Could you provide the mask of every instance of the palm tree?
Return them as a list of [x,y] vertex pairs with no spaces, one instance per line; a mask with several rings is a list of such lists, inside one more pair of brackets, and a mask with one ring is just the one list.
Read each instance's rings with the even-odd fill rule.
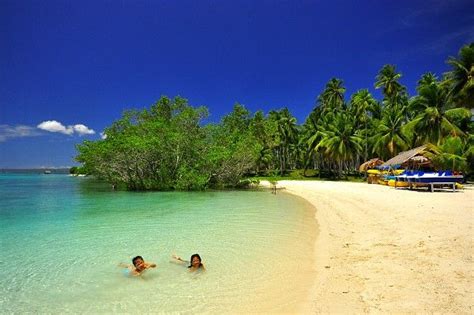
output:
[[289,149],[291,144],[296,144],[297,140],[298,130],[296,123],[296,118],[292,116],[288,109],[285,108],[279,111],[271,111],[269,114],[271,120],[273,120],[276,125],[277,137],[277,147],[278,151],[277,154],[279,159],[280,165],[280,174],[283,175],[286,169],[290,155]]
[[[424,106],[420,106],[420,104],[418,100],[419,96],[418,95],[413,97],[408,101],[407,112],[407,120],[412,120],[419,115],[424,111]],[[423,88],[428,88],[432,85],[439,85],[440,83],[437,77],[433,73],[429,72],[422,75],[420,79],[418,80],[416,89],[419,94]]]
[[452,70],[446,73],[446,78],[450,88],[450,95],[458,106],[462,106],[470,108],[474,108],[474,43],[471,43],[462,47],[459,52],[459,58],[451,57],[446,61],[452,68]]
[[325,89],[319,98],[320,106],[322,106],[325,111],[333,111],[342,109],[344,106],[344,94],[346,90],[343,86],[343,81],[336,78],[332,78],[326,85]]
[[424,87],[429,86],[434,84],[438,84],[438,79],[433,73],[429,72],[424,74],[423,74],[419,81],[417,83],[417,91],[419,92],[420,89]]
[[464,108],[457,108],[446,110],[446,105],[449,101],[448,92],[438,84],[433,84],[420,87],[419,91],[419,95],[415,97],[411,105],[413,109],[417,110],[421,113],[405,126],[406,130],[413,130],[418,137],[415,141],[419,144],[423,144],[427,142],[440,145],[444,137],[450,134],[453,136],[465,136],[464,132],[454,123],[455,119],[464,118],[464,120],[469,119],[470,113],[468,109]]
[[266,124],[267,126],[267,120],[264,115],[262,111],[257,111],[252,118],[249,126],[252,134],[258,142],[262,147],[267,148],[269,147],[270,137],[267,131]]
[[462,141],[459,137],[448,137],[441,145],[435,148],[436,154],[427,152],[425,156],[432,160],[434,164],[437,169],[447,169],[457,171],[465,171],[467,168],[467,160],[465,156],[463,156],[463,149],[464,145]]
[[266,147],[262,147],[259,151],[257,156],[256,167],[256,173],[259,174],[262,168],[267,169],[268,169],[273,157],[272,154],[271,149]]
[[267,129],[268,121],[265,117],[263,111],[257,111],[252,118],[250,123],[250,127],[251,133],[256,141],[259,147],[256,164],[256,172],[260,174],[261,168],[268,169],[271,164],[272,158],[273,158],[271,150],[271,137]]
[[351,101],[351,112],[354,116],[356,120],[356,128],[364,127],[364,134],[365,138],[364,145],[364,161],[366,161],[368,156],[367,148],[368,144],[367,137],[368,139],[368,131],[367,126],[370,119],[370,115],[371,111],[377,107],[377,102],[372,96],[367,89],[362,89],[353,94]]
[[391,105],[395,99],[397,95],[403,94],[406,92],[406,88],[399,83],[401,77],[401,73],[397,73],[394,65],[384,65],[376,77],[376,81],[375,86],[376,89],[383,88],[383,93],[385,98],[388,102],[389,105]]
[[339,176],[342,174],[343,165],[354,160],[354,157],[362,151],[361,145],[362,139],[360,135],[355,128],[355,120],[353,116],[345,112],[338,112],[331,116],[330,120],[326,121],[327,124],[321,132],[321,141],[316,145],[315,150],[321,149],[324,155],[335,162],[336,164]]
[[318,152],[316,148],[323,136],[322,131],[324,126],[329,123],[324,119],[331,115],[323,115],[323,112],[321,106],[317,106],[319,107],[314,108],[308,117],[303,126],[302,135],[301,140],[302,146],[306,148],[305,160],[304,165],[304,170],[305,174],[308,167],[311,161],[315,162],[315,157]]
[[466,159],[468,164],[468,168],[471,172],[471,175],[474,170],[474,134],[470,133],[465,144],[464,151],[463,149],[464,154],[463,155]]
[[384,109],[382,117],[377,126],[375,131],[375,135],[370,139],[373,144],[373,151],[380,157],[385,159],[390,158],[402,151],[406,150],[408,146],[408,142],[402,128],[405,121],[405,117],[402,109],[397,106],[393,107],[388,107]]

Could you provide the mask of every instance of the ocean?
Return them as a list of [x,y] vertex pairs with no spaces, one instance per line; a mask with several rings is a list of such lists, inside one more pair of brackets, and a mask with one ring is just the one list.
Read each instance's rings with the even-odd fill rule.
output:
[[[197,313],[255,313],[298,312],[307,304],[315,275],[313,258],[317,227],[312,206],[304,200],[286,193],[272,194],[268,191],[144,192],[113,191],[110,186],[88,177],[73,177],[61,174],[0,173],[0,268],[0,313],[114,313],[119,312],[192,314]],[[141,255],[147,261],[156,263],[158,268],[147,270],[139,277],[125,276],[119,263],[130,263],[135,255]],[[187,260],[193,253],[200,253],[207,271],[190,273],[186,267],[172,262],[171,255],[176,254]]]

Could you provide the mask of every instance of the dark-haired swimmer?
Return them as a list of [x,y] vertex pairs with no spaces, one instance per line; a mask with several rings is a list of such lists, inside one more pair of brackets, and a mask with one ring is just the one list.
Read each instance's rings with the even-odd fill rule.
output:
[[202,262],[201,258],[199,254],[193,254],[190,259],[189,261],[184,260],[180,257],[176,255],[172,255],[172,258],[181,263],[188,264],[189,264],[188,268],[190,272],[193,272],[199,270],[205,271],[206,270]]
[[137,256],[132,259],[132,261],[133,265],[121,264],[120,265],[120,266],[128,268],[128,272],[130,275],[137,276],[141,275],[142,272],[147,269],[151,268],[155,268],[158,266],[154,263],[145,262],[142,256]]

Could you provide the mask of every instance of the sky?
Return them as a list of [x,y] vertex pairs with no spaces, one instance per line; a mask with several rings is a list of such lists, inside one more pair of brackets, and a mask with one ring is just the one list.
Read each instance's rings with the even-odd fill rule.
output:
[[77,164],[75,145],[85,140],[100,140],[102,131],[121,116],[124,110],[148,108],[163,95],[171,97],[179,95],[187,99],[192,106],[207,106],[211,114],[207,121],[218,122],[238,101],[253,113],[259,110],[267,111],[287,107],[301,124],[315,106],[315,100],[332,77],[343,79],[347,98],[359,89],[367,88],[376,98],[381,99],[380,91],[374,88],[375,77],[384,64],[393,64],[402,75],[401,83],[406,85],[410,94],[414,95],[416,83],[423,73],[432,72],[441,77],[449,68],[445,61],[450,56],[456,56],[462,46],[474,41],[474,8],[472,0],[410,0],[388,1],[372,0],[291,1],[225,0],[220,1],[102,0],[0,0],[0,168],[70,167]]

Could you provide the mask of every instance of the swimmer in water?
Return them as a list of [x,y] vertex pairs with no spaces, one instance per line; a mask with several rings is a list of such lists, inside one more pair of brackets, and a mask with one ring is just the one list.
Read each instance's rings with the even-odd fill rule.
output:
[[151,268],[155,268],[158,266],[154,263],[145,262],[142,256],[137,256],[132,259],[132,261],[133,265],[121,264],[119,266],[128,268],[129,272],[130,275],[137,276],[141,275],[144,270]]
[[204,271],[206,270],[202,262],[201,258],[199,254],[193,254],[190,259],[189,261],[184,260],[180,257],[176,255],[172,255],[172,258],[179,262],[180,263],[189,264],[188,268],[190,272],[193,272],[199,270]]

